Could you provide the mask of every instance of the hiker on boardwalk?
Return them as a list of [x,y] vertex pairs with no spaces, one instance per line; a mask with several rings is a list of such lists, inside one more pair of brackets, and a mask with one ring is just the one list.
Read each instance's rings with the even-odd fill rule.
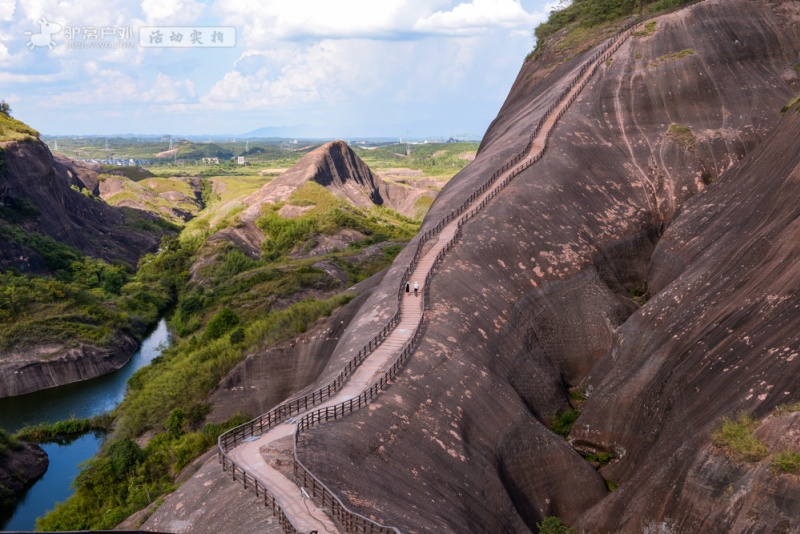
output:
[[410,292],[410,285],[408,281],[407,281],[405,285],[405,292],[408,293]]
[[414,285],[414,293],[415,297],[417,296],[419,288],[419,286],[418,282],[415,282]]

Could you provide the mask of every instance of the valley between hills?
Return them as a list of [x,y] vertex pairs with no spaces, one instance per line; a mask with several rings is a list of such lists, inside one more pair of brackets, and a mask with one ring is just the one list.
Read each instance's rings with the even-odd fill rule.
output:
[[[0,115],[0,396],[18,395],[107,373],[123,365],[156,320],[167,314],[175,343],[130,378],[125,399],[112,413],[0,434],[0,481],[4,505],[47,465],[35,443],[102,430],[105,446],[80,471],[73,496],[36,523],[41,530],[122,529],[167,532],[535,532],[641,533],[800,532],[800,270],[800,197],[800,2],[793,0],[612,1],[576,0],[536,30],[538,41],[479,146],[457,143],[410,149],[392,146],[367,151],[338,140],[285,151],[264,146],[254,169],[200,162],[209,153],[187,143],[166,156],[188,161],[123,171],[54,153],[35,131],[6,114]],[[420,297],[405,291],[405,282],[422,284]]]

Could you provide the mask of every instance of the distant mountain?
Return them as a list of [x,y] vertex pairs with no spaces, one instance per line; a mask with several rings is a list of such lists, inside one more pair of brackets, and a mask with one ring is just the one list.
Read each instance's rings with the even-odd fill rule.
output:
[[302,132],[307,132],[309,125],[296,125],[294,126],[263,127],[240,135],[241,137],[248,138],[268,138],[281,139],[301,136]]

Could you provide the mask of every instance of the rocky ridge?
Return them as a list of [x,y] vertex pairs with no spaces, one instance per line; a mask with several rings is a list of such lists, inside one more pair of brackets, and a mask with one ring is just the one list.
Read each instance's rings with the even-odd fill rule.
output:
[[[530,531],[541,518],[553,515],[590,532],[636,532],[661,526],[696,532],[796,530],[798,477],[769,469],[769,459],[744,464],[713,444],[711,436],[723,418],[744,409],[757,415],[759,435],[772,455],[784,448],[797,451],[798,412],[772,416],[776,406],[800,402],[794,379],[798,374],[796,241],[799,114],[779,111],[798,89],[797,79],[787,76],[800,42],[797,2],[709,1],[658,19],[654,34],[628,40],[598,74],[557,126],[544,159],[519,176],[463,229],[461,241],[445,259],[430,287],[431,305],[424,340],[397,381],[371,408],[305,434],[300,445],[304,462],[356,510],[407,531]],[[547,109],[585,59],[585,54],[558,67],[531,87],[526,77],[538,67],[535,60],[526,64],[474,162],[444,189],[422,228],[431,228],[527,142],[526,129]],[[337,372],[344,357],[369,339],[390,315],[398,283],[415,247],[412,241],[348,327],[319,383]],[[558,412],[573,405],[575,392],[588,398],[578,405],[584,410],[565,441],[547,428]],[[578,453],[611,453],[613,460],[600,470]]]

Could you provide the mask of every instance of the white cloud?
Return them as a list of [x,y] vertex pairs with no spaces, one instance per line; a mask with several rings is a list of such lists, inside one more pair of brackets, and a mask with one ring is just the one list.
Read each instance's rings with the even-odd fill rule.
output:
[[350,0],[335,2],[328,0],[269,1],[254,9],[251,0],[218,0],[214,10],[228,23],[240,27],[249,47],[277,41],[334,38],[340,39],[363,38],[395,40],[416,39],[424,35],[465,35],[496,28],[531,27],[545,19],[544,13],[526,11],[518,0],[474,0],[457,4],[452,0]]
[[485,30],[498,27],[507,28],[516,28],[522,26],[531,28],[536,24],[544,19],[544,15],[537,13],[529,13],[523,9],[518,0],[474,0],[469,3],[462,3],[447,11],[439,11],[426,18],[419,20],[414,26],[414,30],[422,32],[461,35],[473,33],[477,30]]
[[[191,24],[204,12],[204,6],[202,3],[192,0],[141,0],[141,9],[145,18],[149,24],[162,24],[173,23],[177,25]],[[252,8],[256,7],[251,5]]]
[[5,21],[12,21],[16,7],[16,0],[0,0],[0,20]]

